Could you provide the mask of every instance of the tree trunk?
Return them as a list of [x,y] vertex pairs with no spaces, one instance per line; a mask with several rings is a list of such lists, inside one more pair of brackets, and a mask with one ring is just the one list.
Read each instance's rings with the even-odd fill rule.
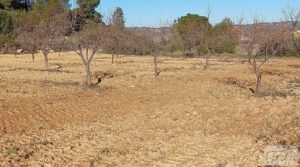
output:
[[92,85],[91,80],[90,68],[90,64],[86,63],[88,64],[85,64],[86,72],[86,81],[87,87],[90,87]]
[[195,56],[198,57],[199,57],[199,51],[197,47],[195,50]]
[[115,54],[114,52],[112,55],[112,64],[114,64],[114,60]]
[[32,62],[35,62],[35,55],[36,54],[32,53]]
[[155,76],[158,76],[159,75],[157,67],[157,57],[158,56],[154,55],[154,68]]
[[204,67],[205,70],[209,68],[210,64],[209,66],[209,58],[211,53],[208,47],[207,49],[207,54],[205,55],[205,59],[206,63],[205,64],[205,69]]
[[197,57],[199,56],[198,48],[197,47],[193,47],[192,49],[191,47],[191,51],[194,56]]
[[43,52],[44,58],[44,62],[45,68],[48,72],[49,69],[48,62],[48,53],[47,52]]
[[255,92],[257,93],[260,92],[261,82],[261,74],[259,69],[257,69],[255,70],[256,74],[256,88]]

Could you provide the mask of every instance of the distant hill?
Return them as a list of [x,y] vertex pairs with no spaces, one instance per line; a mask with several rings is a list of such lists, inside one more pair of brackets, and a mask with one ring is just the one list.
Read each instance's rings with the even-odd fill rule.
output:
[[172,34],[172,28],[168,27],[155,28],[145,27],[129,27],[128,29],[138,35],[143,36],[152,40],[156,42],[159,42],[163,39],[161,38],[169,39]]
[[[281,22],[269,22],[259,23],[262,25],[269,25],[267,26],[276,25],[281,25],[287,27],[291,27],[291,22],[285,21]],[[251,25],[252,24],[245,24],[241,25],[239,25],[237,26],[243,27]],[[297,28],[300,29],[300,24],[299,25],[298,23]]]
[[[157,42],[160,42],[163,38],[168,39],[171,37],[172,33],[172,28],[170,27],[152,28],[150,27],[128,27],[127,29],[133,32],[138,35],[143,36]],[[291,24],[292,23],[286,21],[284,22],[266,22],[261,24],[268,25],[276,25],[280,24],[284,26],[290,26]],[[250,25],[245,24],[243,25],[236,25],[241,28],[244,28]],[[298,26],[298,30],[300,30],[300,23]]]

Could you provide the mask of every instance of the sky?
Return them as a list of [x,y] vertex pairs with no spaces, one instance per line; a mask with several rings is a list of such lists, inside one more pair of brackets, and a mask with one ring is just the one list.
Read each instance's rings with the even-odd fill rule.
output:
[[[259,16],[265,21],[269,22],[278,21],[282,21],[283,19],[282,9],[289,7],[287,6],[300,8],[300,0],[101,0],[100,5],[97,9],[104,17],[104,21],[114,11],[116,7],[121,7],[123,10],[125,15],[127,27],[159,27],[171,25],[174,20],[189,13],[197,14],[206,16],[208,12],[208,8],[210,8],[211,14],[211,22],[214,24],[220,22],[224,17],[228,17],[236,21],[243,17],[246,22],[250,22],[252,16]],[[76,0],[70,0],[70,2],[73,6]]]

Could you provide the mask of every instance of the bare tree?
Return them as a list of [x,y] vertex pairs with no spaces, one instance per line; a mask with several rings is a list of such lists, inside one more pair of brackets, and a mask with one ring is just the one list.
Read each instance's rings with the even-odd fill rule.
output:
[[288,6],[287,8],[282,10],[282,12],[284,15],[286,20],[290,22],[291,23],[291,27],[293,30],[297,30],[296,29],[300,21],[300,9],[294,8],[295,7],[290,7]]
[[34,52],[38,50],[42,51],[44,58],[44,65],[46,70],[49,70],[48,59],[48,55],[51,49],[55,48],[55,45],[58,45],[57,41],[64,38],[70,26],[65,23],[68,23],[68,9],[66,5],[66,1],[54,0],[47,3],[43,3],[42,1],[37,1],[37,6],[33,10],[23,14],[16,27],[18,27],[18,33],[20,41],[21,46],[26,50],[32,53],[33,59],[34,61]]
[[110,33],[108,37],[110,39],[107,39],[105,45],[106,43],[106,49],[110,51],[112,53],[111,62],[112,64],[114,64],[115,56],[118,58],[118,55],[120,51],[120,48],[122,48],[123,43],[127,42],[126,41],[125,36],[124,36],[126,32],[125,32],[126,30],[125,29],[121,29],[118,27],[114,26],[110,26]]
[[207,17],[208,21],[206,26],[204,30],[205,30],[206,33],[204,34],[202,38],[204,39],[202,43],[207,46],[206,47],[207,53],[205,55],[205,65],[204,69],[208,69],[209,67],[209,58],[211,55],[211,48],[210,46],[214,44],[211,42],[217,42],[211,37],[213,36],[208,36],[211,34],[209,34],[211,30],[210,28],[210,24],[209,23],[212,11],[210,8],[211,7],[208,7],[207,12]]
[[287,34],[288,34],[285,27],[279,24],[273,25],[269,25],[261,23],[258,18],[254,18],[254,23],[250,25],[246,25],[243,34],[242,40],[243,47],[247,55],[248,63],[252,66],[256,76],[256,87],[254,92],[259,92],[261,87],[261,82],[262,78],[261,69],[264,64],[271,58],[274,57],[280,48],[284,43],[286,39]]
[[299,9],[292,7],[288,7],[282,11],[286,20],[286,21],[290,23],[290,30],[291,32],[293,45],[296,50],[298,55],[300,55],[300,40],[296,36],[295,34],[298,29],[298,28],[300,21],[300,9]]
[[27,52],[32,54],[32,61],[34,62],[35,57],[34,55],[37,50],[42,50],[45,60],[45,69],[47,70],[49,69],[48,64],[48,50],[56,44],[56,43],[52,41],[54,40],[61,37],[59,36],[62,35],[63,31],[61,28],[63,24],[62,18],[61,14],[56,14],[42,19],[38,17],[36,13],[32,12],[25,12],[27,13],[22,13],[21,17],[17,20],[16,25],[17,28],[15,29],[17,36],[17,40],[16,40],[23,50],[24,48],[25,52]]
[[157,43],[153,41],[151,41],[153,42],[149,44],[149,48],[150,47],[152,51],[151,52],[153,53],[151,53],[153,56],[154,72],[154,74],[156,77],[160,76],[158,75],[164,71],[168,70],[168,68],[163,69],[159,69],[158,66],[158,61],[157,61],[159,56],[161,53],[162,47],[158,46],[158,43]]
[[125,28],[125,21],[124,14],[122,8],[118,7],[117,7],[113,13],[112,13],[108,19],[111,31],[110,38],[110,43],[112,43],[108,45],[108,50],[110,50],[112,52],[112,56],[111,63],[114,64],[115,55],[118,58],[119,51],[122,46],[121,45],[126,42],[125,35],[127,30]]
[[154,68],[154,72],[155,76],[159,76],[160,72],[158,71],[157,62],[158,55],[156,54],[154,54],[153,58]]
[[25,26],[24,23],[22,27],[21,25],[17,30],[18,32],[17,41],[21,48],[24,49],[25,52],[31,53],[32,57],[32,62],[35,62],[35,54],[37,51],[38,46],[37,45],[37,40],[38,40],[36,35],[34,35],[34,26]]
[[91,24],[86,24],[80,32],[74,32],[71,39],[71,45],[73,49],[79,56],[80,57],[85,68],[86,76],[86,84],[88,87],[92,86],[91,75],[91,71],[90,69],[91,63],[97,51],[104,48],[103,47],[106,42],[109,31],[108,33],[109,28],[104,25],[99,24],[95,23],[89,23]]
[[68,25],[65,23],[68,23],[66,13],[61,13],[54,16],[49,20],[43,20],[36,26],[34,36],[33,38],[37,39],[37,43],[38,49],[42,51],[44,58],[45,69],[49,71],[48,59],[48,55],[53,47],[54,49],[56,44],[57,45],[56,41],[60,38],[64,38],[64,35],[68,29]]
[[112,53],[112,58],[111,63],[114,64],[114,63],[115,56],[118,56],[118,47],[119,39],[118,41],[117,37],[114,38],[114,45],[115,43],[114,47],[115,46]]

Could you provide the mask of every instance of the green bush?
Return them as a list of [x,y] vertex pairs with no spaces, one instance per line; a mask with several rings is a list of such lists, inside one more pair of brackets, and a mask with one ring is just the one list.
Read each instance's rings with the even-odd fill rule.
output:
[[236,45],[235,43],[232,43],[229,41],[230,42],[226,43],[222,46],[218,48],[216,48],[216,53],[220,54],[223,53],[235,53]]
[[175,33],[168,39],[169,40],[163,39],[162,40],[160,44],[161,46],[161,50],[164,52],[174,53],[180,51],[180,52],[184,52],[186,49],[184,41],[180,38],[179,34]]
[[10,33],[13,29],[13,21],[11,17],[4,11],[0,9],[0,34],[6,34]]
[[273,98],[278,97],[287,98],[289,96],[294,96],[294,95],[291,91],[277,90],[268,90],[259,92],[253,94],[254,97],[271,97]]
[[[295,49],[294,45],[292,41],[287,41],[287,42],[279,46],[279,48],[275,56],[278,57],[290,57],[297,56],[298,54],[296,48]],[[265,52],[265,47],[263,46],[261,46],[258,53],[256,54],[259,56],[264,56],[266,51]]]
[[213,46],[212,46],[215,52],[219,54],[224,53],[234,53],[236,48],[238,44],[238,38],[235,31],[234,24],[229,18],[224,18],[221,22],[215,25],[212,31],[212,35],[211,33],[212,39],[213,37],[217,40],[214,40],[215,45]]

